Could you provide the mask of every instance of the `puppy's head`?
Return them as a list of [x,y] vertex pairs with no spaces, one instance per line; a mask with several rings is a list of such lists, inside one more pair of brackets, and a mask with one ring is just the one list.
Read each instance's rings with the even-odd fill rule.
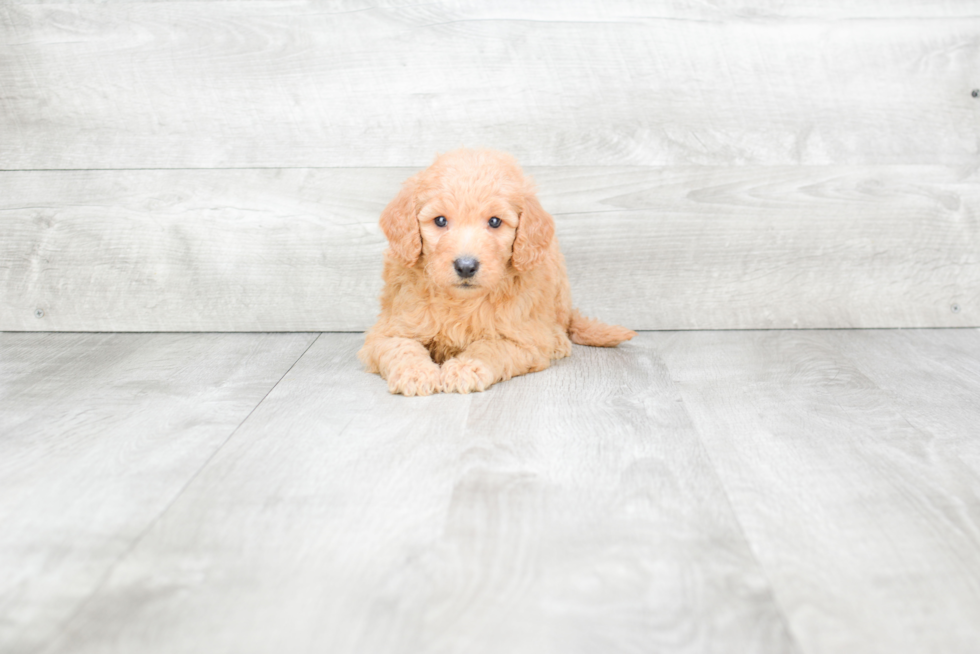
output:
[[406,181],[399,194],[382,212],[380,223],[394,253],[407,267],[424,266],[424,273],[432,283],[455,294],[468,294],[492,290],[512,271],[523,272],[532,269],[546,252],[554,234],[554,220],[543,209],[535,196],[533,187],[513,158],[500,152],[463,149],[440,156],[429,168]]

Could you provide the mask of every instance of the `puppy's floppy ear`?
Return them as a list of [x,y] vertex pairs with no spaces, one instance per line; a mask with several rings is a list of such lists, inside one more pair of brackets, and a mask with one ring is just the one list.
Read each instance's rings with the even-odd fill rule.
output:
[[555,228],[553,218],[545,211],[536,197],[532,192],[527,192],[525,196],[524,208],[519,218],[519,222],[513,247],[512,262],[516,270],[523,272],[531,269],[546,252],[554,235]]
[[381,228],[388,240],[392,251],[409,267],[414,266],[420,256],[422,241],[417,218],[416,207],[417,179],[414,177],[406,180],[397,196],[382,211],[379,222]]

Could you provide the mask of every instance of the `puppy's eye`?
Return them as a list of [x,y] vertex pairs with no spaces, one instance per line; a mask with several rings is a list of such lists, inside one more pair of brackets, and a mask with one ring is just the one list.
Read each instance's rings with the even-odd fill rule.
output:
[[497,217],[491,217],[488,222],[489,226],[492,228],[499,228],[502,223],[501,219]]
[[439,216],[435,218],[434,222],[436,226],[441,227],[445,227],[447,224],[447,219],[443,216]]

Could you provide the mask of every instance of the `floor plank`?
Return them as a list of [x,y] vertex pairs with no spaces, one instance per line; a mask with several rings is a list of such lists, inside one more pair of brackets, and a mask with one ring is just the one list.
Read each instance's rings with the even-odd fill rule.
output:
[[955,476],[956,481],[972,487],[970,499],[974,512],[980,504],[980,448],[975,445],[980,433],[980,329],[960,330],[898,330],[879,332],[845,332],[832,334],[834,344],[870,379],[893,398],[903,417],[923,433],[931,435],[930,456],[942,459],[948,465],[962,465],[964,474]]
[[354,357],[361,334],[305,335],[0,334],[0,650],[14,652],[330,651],[335,652],[889,652],[975,652],[980,646],[980,404],[980,330],[643,333],[617,350],[582,348],[547,371],[511,380],[479,395],[406,398],[389,395],[379,377],[362,372]]
[[0,650],[7,654],[34,653],[57,633],[113,567],[308,347],[316,335],[214,334],[0,334],[0,580]]
[[[980,441],[962,428],[980,423],[980,403],[976,403],[976,371],[948,356],[961,346],[976,360],[977,331],[921,333],[908,337],[896,332],[741,332],[658,334],[649,336],[651,346],[661,350],[755,552],[771,580],[777,600],[786,613],[793,634],[805,652],[976,652],[980,647],[980,499],[977,482]],[[931,405],[939,395],[938,406],[956,405],[958,433],[948,433],[949,420],[936,420]],[[972,388],[948,397],[949,392],[970,375]],[[899,380],[910,371],[920,373],[918,379]],[[859,366],[850,357],[861,352]]]
[[574,356],[545,372],[514,380],[477,396],[393,397],[379,378],[362,372],[352,359],[362,336],[324,334],[130,553],[67,628],[50,652],[308,651],[353,652],[649,652],[787,652],[795,649],[772,597],[661,361],[643,344],[611,351],[576,347]]

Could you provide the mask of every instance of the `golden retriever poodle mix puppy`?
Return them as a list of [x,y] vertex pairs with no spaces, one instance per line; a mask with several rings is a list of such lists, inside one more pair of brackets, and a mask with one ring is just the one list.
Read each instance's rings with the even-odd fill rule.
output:
[[540,205],[531,182],[513,158],[500,152],[464,149],[439,156],[429,168],[408,179],[380,216],[380,225],[391,246],[385,253],[380,315],[358,355],[369,371],[382,375],[390,391],[408,396],[448,392],[466,393],[485,390],[498,381],[547,368],[552,361],[571,355],[571,343],[609,347],[636,336],[634,331],[585,318],[573,309],[564,261],[557,242],[553,218]]

